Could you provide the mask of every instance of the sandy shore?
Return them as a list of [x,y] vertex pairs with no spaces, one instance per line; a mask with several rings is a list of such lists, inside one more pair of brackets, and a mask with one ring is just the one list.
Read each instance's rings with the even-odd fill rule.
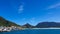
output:
[[31,28],[34,29],[60,29],[60,28]]

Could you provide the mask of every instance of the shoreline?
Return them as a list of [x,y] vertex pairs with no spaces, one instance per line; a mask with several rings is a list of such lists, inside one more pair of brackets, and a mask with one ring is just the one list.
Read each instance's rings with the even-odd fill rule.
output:
[[31,28],[34,29],[60,29],[60,28]]

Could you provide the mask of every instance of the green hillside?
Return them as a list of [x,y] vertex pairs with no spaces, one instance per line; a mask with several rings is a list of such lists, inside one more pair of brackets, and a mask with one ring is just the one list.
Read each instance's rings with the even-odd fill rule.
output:
[[0,16],[0,26],[21,26],[19,25],[18,25],[15,23],[7,20]]

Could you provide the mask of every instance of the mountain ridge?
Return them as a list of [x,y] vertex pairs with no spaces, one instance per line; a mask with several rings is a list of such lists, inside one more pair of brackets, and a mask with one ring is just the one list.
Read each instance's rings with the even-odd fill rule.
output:
[[17,24],[8,20],[7,20],[4,18],[0,16],[0,26],[21,26]]
[[41,22],[34,26],[28,23],[27,23],[22,26],[10,21],[5,19],[6,18],[4,18],[0,16],[0,26],[8,26],[6,27],[15,26],[20,26],[26,28],[44,28],[55,27],[60,27],[60,22]]
[[38,28],[44,28],[55,27],[60,27],[60,23],[54,22],[42,22],[40,23],[39,23],[35,26]]

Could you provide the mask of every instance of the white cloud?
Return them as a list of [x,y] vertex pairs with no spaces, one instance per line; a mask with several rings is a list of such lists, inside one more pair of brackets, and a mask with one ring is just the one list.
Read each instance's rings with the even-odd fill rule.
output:
[[48,7],[47,9],[51,9],[60,7],[60,3],[55,3],[57,4],[54,4]]
[[24,9],[24,3],[21,3],[23,4],[19,6],[18,13],[22,13]]

